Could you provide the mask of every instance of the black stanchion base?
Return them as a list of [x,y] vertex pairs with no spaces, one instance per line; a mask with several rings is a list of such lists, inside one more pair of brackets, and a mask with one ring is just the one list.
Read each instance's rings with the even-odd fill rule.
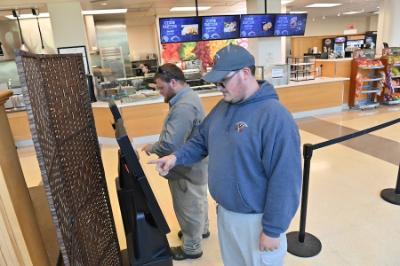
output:
[[396,205],[400,205],[400,194],[396,194],[396,193],[395,189],[391,188],[387,189],[385,189],[381,191],[381,197],[386,201]]
[[313,235],[309,233],[305,233],[305,238],[303,243],[299,241],[299,233],[300,232],[296,231],[295,232],[291,232],[287,234],[288,252],[296,256],[303,257],[311,257],[317,255],[321,251],[322,245],[319,239]]

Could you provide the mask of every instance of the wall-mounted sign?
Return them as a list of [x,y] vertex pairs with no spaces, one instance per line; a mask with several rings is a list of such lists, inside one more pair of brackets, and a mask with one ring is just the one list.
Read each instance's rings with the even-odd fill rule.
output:
[[201,17],[177,17],[173,18],[159,18],[160,35],[160,39],[162,44],[167,43],[188,42],[199,41],[201,40]]
[[275,24],[274,35],[277,36],[287,36],[304,35],[305,31],[307,16],[307,14],[276,14]]
[[229,15],[227,16],[208,16],[202,17],[202,40],[211,40],[232,39],[239,38],[240,15]]
[[270,37],[273,36],[274,32],[275,19],[275,15],[271,14],[258,14],[254,15],[241,15],[240,33],[240,37],[243,38],[266,37]]

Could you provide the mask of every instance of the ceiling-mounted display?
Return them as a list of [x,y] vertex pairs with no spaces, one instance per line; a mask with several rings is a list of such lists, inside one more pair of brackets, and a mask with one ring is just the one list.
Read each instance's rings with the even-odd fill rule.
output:
[[228,15],[224,16],[206,16],[202,17],[202,40],[211,40],[232,39],[239,38],[240,15]]
[[218,40],[244,38],[249,38],[283,36],[295,36],[304,35],[307,18],[307,14],[245,14],[241,15],[226,15],[208,16],[159,18],[160,34],[160,40],[162,44],[171,43],[194,42],[205,40]]
[[256,14],[252,15],[241,15],[240,32],[240,37],[243,38],[267,37],[270,37],[274,35],[275,18],[275,14]]
[[305,31],[307,16],[307,14],[276,14],[274,33],[274,36],[287,36],[304,35]]
[[166,43],[189,42],[201,41],[201,17],[175,17],[173,18],[159,18],[160,34],[160,39],[162,44]]

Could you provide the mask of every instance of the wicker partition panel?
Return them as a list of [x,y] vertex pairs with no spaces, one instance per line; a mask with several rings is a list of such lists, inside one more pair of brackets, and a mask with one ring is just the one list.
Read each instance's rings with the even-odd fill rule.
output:
[[25,99],[33,139],[53,220],[56,227],[58,240],[65,265],[121,265],[121,257],[112,213],[110,204],[96,131],[84,73],[82,57],[78,55],[36,55],[19,51],[17,59],[18,70]]

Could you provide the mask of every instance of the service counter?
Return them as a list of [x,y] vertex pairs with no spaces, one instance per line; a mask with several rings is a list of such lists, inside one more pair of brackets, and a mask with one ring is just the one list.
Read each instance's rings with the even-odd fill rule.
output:
[[321,71],[321,76],[326,77],[340,77],[349,78],[349,80],[345,82],[344,87],[344,91],[343,104],[348,104],[349,102],[350,79],[351,75],[352,58],[345,58],[341,59],[316,59],[315,62],[317,68],[320,67]]
[[[320,78],[310,81],[296,82],[276,87],[277,92],[281,101],[296,118],[341,111],[343,107],[343,102],[344,84],[350,79],[346,78]],[[127,131],[130,138],[149,136],[159,134],[162,128],[163,121],[168,112],[168,105],[164,103],[162,98],[160,97],[155,99],[143,100],[131,103],[122,103],[116,102],[120,110]],[[97,102],[92,104],[93,112],[98,136],[104,138],[114,138],[114,131],[112,127],[113,118],[106,102]],[[17,143],[23,141],[30,141],[31,137],[26,111],[7,113],[14,139]],[[207,114],[222,98],[222,94],[216,90],[216,92],[200,93],[201,99]]]

